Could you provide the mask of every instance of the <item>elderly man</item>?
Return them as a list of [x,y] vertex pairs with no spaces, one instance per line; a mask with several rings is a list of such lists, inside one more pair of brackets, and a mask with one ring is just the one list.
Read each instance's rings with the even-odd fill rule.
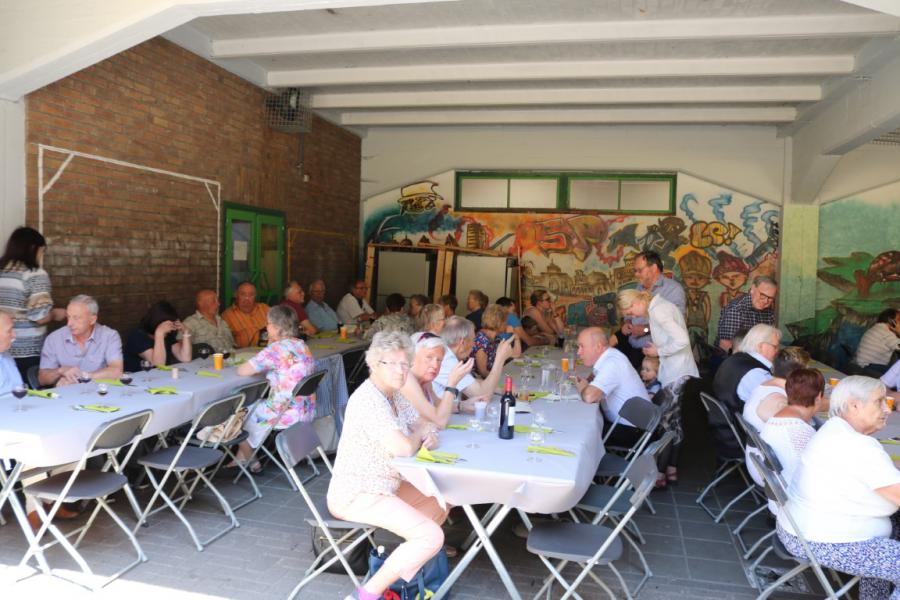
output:
[[16,336],[14,326],[13,318],[11,314],[4,311],[0,311],[0,395],[6,394],[11,392],[13,388],[22,384],[22,378],[20,373],[13,358],[8,351]]
[[[634,270],[635,276],[638,281],[638,289],[649,292],[654,296],[658,295],[676,305],[682,314],[685,314],[686,302],[686,296],[682,285],[673,279],[665,276],[663,272],[663,264],[659,254],[654,251],[643,251],[636,256],[634,262]],[[652,342],[648,327],[649,320],[645,317],[634,317],[622,324],[622,333],[629,336],[628,340],[631,348],[642,349],[648,346]]]
[[209,344],[215,352],[223,353],[232,351],[235,346],[234,339],[230,327],[218,314],[220,303],[217,293],[209,288],[198,291],[195,298],[196,312],[185,319],[183,323],[185,327],[191,335],[195,344],[204,343]]
[[713,393],[731,412],[743,412],[743,406],[757,386],[771,378],[773,361],[779,349],[781,334],[777,328],[763,323],[751,328],[743,338],[737,352],[727,358],[717,370],[713,383]]
[[[617,418],[620,410],[627,400],[634,397],[650,402],[646,387],[626,356],[611,346],[607,334],[597,326],[583,330],[578,337],[578,355],[586,366],[592,367],[592,375],[587,379],[577,377],[576,386],[583,401],[587,403],[599,403],[603,411],[607,427]],[[643,432],[623,417],[608,441],[611,445],[631,447]]]
[[284,294],[284,299],[281,304],[290,308],[294,311],[297,316],[298,322],[303,333],[310,335],[315,335],[318,331],[315,325],[311,322],[303,305],[305,298],[305,292],[299,282],[295,281],[291,281],[285,289]]
[[96,300],[86,295],[78,295],[71,299],[66,309],[67,325],[51,333],[46,339],[42,349],[39,372],[39,383],[44,386],[59,386],[76,383],[80,374],[85,373],[92,379],[118,379],[123,371],[123,359],[121,338],[115,330],[97,323],[99,308]]
[[860,341],[855,356],[855,362],[874,376],[880,376],[887,372],[894,353],[900,350],[900,310],[889,308],[880,313],[875,324],[865,332]]
[[340,321],[347,324],[353,323],[368,322],[375,320],[377,316],[374,310],[369,304],[366,299],[369,289],[367,283],[363,280],[357,280],[351,289],[340,301],[337,308],[337,314]]
[[256,303],[256,288],[253,283],[246,281],[238,285],[234,305],[223,311],[222,317],[231,329],[234,339],[236,348],[242,348],[259,345],[260,331],[266,328],[269,306],[263,303]]
[[311,323],[319,330],[327,330],[332,331],[337,329],[339,320],[338,316],[332,308],[325,303],[326,287],[324,281],[320,280],[316,280],[310,284],[309,290],[310,294],[310,299],[305,306],[307,314]]
[[757,276],[752,283],[750,293],[734,300],[723,308],[720,315],[716,340],[716,345],[726,351],[733,350],[733,339],[739,331],[749,329],[758,324],[775,325],[774,304],[777,291],[777,283],[772,278],[765,276]]

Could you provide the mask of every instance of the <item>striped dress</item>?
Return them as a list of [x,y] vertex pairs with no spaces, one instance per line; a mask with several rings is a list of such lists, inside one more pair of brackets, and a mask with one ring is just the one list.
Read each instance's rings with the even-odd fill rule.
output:
[[0,309],[12,313],[16,337],[10,349],[11,355],[15,358],[35,357],[40,355],[47,327],[36,322],[48,317],[53,305],[49,275],[42,269],[27,269],[22,263],[16,262],[7,265],[5,269],[0,269]]

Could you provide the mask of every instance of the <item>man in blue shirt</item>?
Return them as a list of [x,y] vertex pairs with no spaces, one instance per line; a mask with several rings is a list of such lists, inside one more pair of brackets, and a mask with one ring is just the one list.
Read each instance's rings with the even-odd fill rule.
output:
[[[683,288],[680,283],[671,278],[666,277],[663,272],[663,265],[659,254],[654,251],[644,251],[637,255],[634,262],[635,276],[639,283],[638,289],[649,292],[653,295],[659,295],[676,305],[683,315],[685,313],[686,303],[686,296]],[[623,333],[629,334],[629,342],[633,348],[642,348],[648,345],[652,340],[646,328],[649,322],[646,317],[632,318],[629,332],[627,326],[623,326]]]
[[15,337],[15,332],[11,315],[0,310],[0,396],[11,392],[13,388],[23,383],[21,377],[14,360],[8,351]]
[[309,290],[310,298],[305,307],[307,315],[311,323],[320,331],[326,330],[333,331],[337,329],[339,320],[335,312],[325,301],[326,287],[324,281],[318,280],[310,284]]

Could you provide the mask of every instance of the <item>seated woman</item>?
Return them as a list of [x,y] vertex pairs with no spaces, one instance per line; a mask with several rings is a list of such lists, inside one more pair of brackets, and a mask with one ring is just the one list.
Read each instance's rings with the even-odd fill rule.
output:
[[759,432],[770,417],[774,415],[788,404],[785,388],[786,379],[793,371],[807,366],[810,359],[809,353],[801,347],[789,346],[778,351],[773,362],[772,372],[773,378],[755,387],[744,406],[742,414],[745,420]]
[[160,301],[151,306],[141,320],[138,329],[132,330],[128,336],[123,349],[124,371],[135,372],[140,370],[142,360],[146,360],[155,365],[168,365],[180,362],[190,362],[192,358],[191,334],[181,322],[173,305],[166,301]]
[[445,353],[449,351],[441,337],[429,332],[425,332],[417,335],[414,347],[414,357],[409,376],[401,389],[402,394],[413,406],[421,417],[431,422],[441,429],[446,427],[451,413],[456,411],[454,405],[457,394],[453,391],[466,374],[470,373],[473,367],[474,361],[459,362],[451,369],[447,381],[447,386],[440,395],[436,394],[431,384],[440,373]]
[[508,337],[514,334],[522,341],[523,348],[528,347],[542,345],[550,343],[540,332],[536,322],[532,317],[525,317],[532,325],[530,330],[524,326],[525,320],[519,320],[515,303],[511,298],[503,296],[497,299],[496,304],[504,308],[507,313],[507,330],[503,337]]
[[538,325],[541,335],[545,338],[552,344],[556,342],[557,338],[564,336],[565,330],[565,325],[562,320],[555,314],[550,294],[546,291],[535,291],[529,296],[530,306],[526,308],[523,314],[524,317],[531,317]]
[[[806,540],[812,553],[823,567],[860,577],[859,599],[899,599],[900,593],[900,473],[883,446],[870,435],[883,428],[889,413],[885,398],[885,386],[878,380],[862,376],[848,376],[836,386],[830,397],[830,417],[810,441],[801,457],[790,486],[790,499],[785,507]],[[804,550],[784,511],[777,518],[777,533],[787,549],[796,556],[805,558]]]
[[[272,425],[279,429],[286,428],[299,421],[311,422],[315,415],[315,396],[303,397],[293,397],[293,390],[302,379],[314,372],[314,359],[306,344],[297,337],[299,327],[296,314],[289,306],[273,306],[268,310],[266,330],[268,334],[269,345],[245,363],[239,366],[236,371],[239,376],[249,376],[266,370],[270,387],[269,398],[258,402],[253,412],[245,419],[244,428],[248,433],[248,439],[240,443],[237,455],[238,460],[248,460],[252,453],[264,440]],[[255,473],[260,470],[259,464],[255,462],[250,467]]]
[[417,332],[429,332],[439,336],[445,324],[446,319],[443,308],[439,305],[435,304],[426,304],[419,312],[415,322]]
[[427,297],[421,294],[414,294],[409,299],[409,308],[408,313],[411,318],[415,321],[422,308],[429,303]]
[[[502,340],[499,336],[506,331],[507,314],[503,308],[496,304],[489,304],[484,310],[481,320],[482,326],[476,335],[471,353],[471,357],[475,359],[476,372],[482,379],[487,377],[493,367],[497,345]],[[513,357],[521,356],[522,352],[518,337],[513,335]]]
[[377,333],[383,331],[398,331],[410,335],[415,332],[415,326],[412,319],[404,312],[405,299],[400,293],[393,293],[388,295],[385,301],[386,312],[380,317],[374,321],[371,327],[365,332],[364,339],[369,340]]
[[350,599],[375,600],[398,578],[412,580],[417,571],[442,548],[444,537],[441,527],[449,511],[441,507],[436,498],[427,496],[401,477],[392,464],[393,458],[414,456],[422,446],[430,450],[438,446],[438,435],[434,424],[420,416],[400,391],[407,378],[413,358],[413,346],[409,336],[394,332],[377,334],[365,355],[371,376],[350,396],[326,502],[332,515],[345,520],[368,524],[388,530],[404,539],[383,564]]

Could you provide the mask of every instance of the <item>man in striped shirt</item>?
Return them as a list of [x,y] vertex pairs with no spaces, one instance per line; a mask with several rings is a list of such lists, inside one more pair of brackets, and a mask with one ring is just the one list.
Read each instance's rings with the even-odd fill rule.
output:
[[855,357],[855,362],[860,366],[880,375],[885,373],[888,369],[893,353],[900,348],[900,339],[898,335],[900,328],[897,309],[889,308],[880,313],[874,326],[867,330],[861,339]]

